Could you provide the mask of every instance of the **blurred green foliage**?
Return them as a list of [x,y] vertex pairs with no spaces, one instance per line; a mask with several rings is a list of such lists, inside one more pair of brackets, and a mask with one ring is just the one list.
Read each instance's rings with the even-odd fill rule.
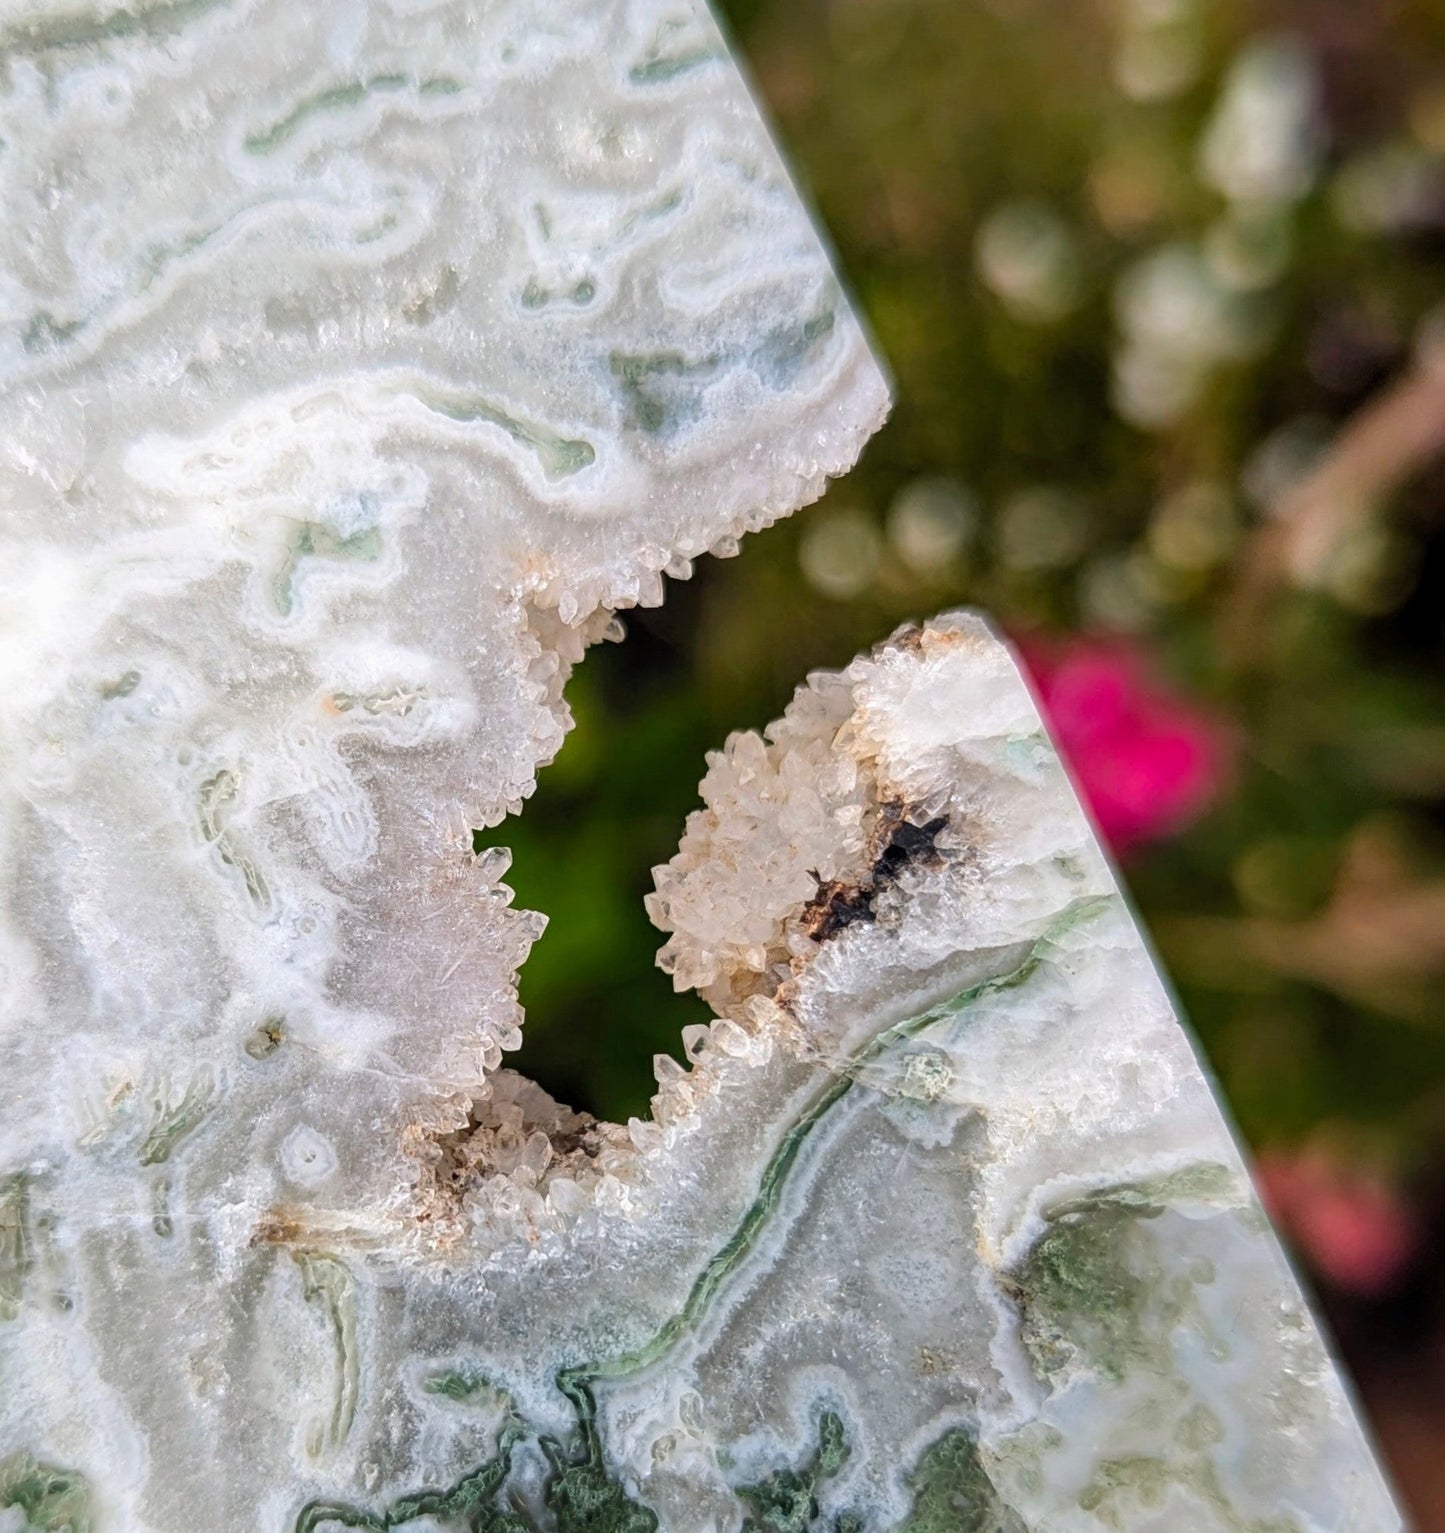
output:
[[[1438,1151],[1445,1113],[1445,481],[1438,446],[1408,434],[1408,390],[1445,374],[1445,4],[1132,0],[1064,6],[1044,0],[730,0],[729,19],[897,380],[897,411],[858,469],[815,507],[671,589],[663,610],[629,615],[630,640],[592,652],[568,688],[578,725],[523,816],[485,837],[512,847],[518,900],[553,918],[520,982],[528,1019],[519,1065],[572,1103],[618,1118],[647,1110],[653,1052],[678,1050],[678,1029],[702,1010],[651,968],[659,938],[640,908],[651,866],[673,852],[709,747],[778,713],[810,667],[840,665],[903,620],[967,601],[988,608],[1010,632],[1113,632],[1144,648],[1175,686],[1231,721],[1239,747],[1235,774],[1208,817],[1129,861],[1130,884],[1250,1139],[1294,1141],[1323,1126],[1405,1170]],[[1306,524],[1297,489],[1351,454],[1376,415],[1381,448],[1316,517],[1328,534],[1310,570],[1281,550],[1279,529]]]

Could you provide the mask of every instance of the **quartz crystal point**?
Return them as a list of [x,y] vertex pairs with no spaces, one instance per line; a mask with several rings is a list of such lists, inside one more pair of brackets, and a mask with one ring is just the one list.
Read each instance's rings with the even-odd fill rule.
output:
[[1165,994],[1007,653],[969,616],[906,632],[841,675],[814,677],[768,736],[731,739],[652,901],[668,970],[711,1000],[718,1020],[687,1035],[688,1070],[662,1059],[652,1119],[620,1128],[571,1113],[500,1064],[519,1038],[514,976],[542,920],[510,909],[503,854],[472,855],[469,830],[517,811],[564,736],[566,674],[622,607],[659,600],[661,576],[798,507],[849,466],[886,409],[886,387],[710,18],[684,0],[5,0],[0,17],[0,1531],[281,1533],[401,1527],[507,1533],[1017,1533],[1030,1529],[1377,1530],[1399,1522]]

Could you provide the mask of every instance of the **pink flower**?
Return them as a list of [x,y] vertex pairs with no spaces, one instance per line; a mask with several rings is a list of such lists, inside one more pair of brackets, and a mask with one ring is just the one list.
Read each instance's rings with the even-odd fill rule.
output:
[[1262,1202],[1313,1269],[1336,1288],[1358,1296],[1375,1296],[1393,1288],[1411,1263],[1419,1247],[1420,1233],[1415,1215],[1394,1187],[1370,1169],[1347,1163],[1325,1148],[1316,1146],[1297,1151],[1273,1150],[1261,1155],[1255,1172]]
[[1070,766],[1102,834],[1119,854],[1185,826],[1214,802],[1225,785],[1231,752],[1228,729],[1203,709],[1166,689],[1154,676],[1143,652],[1125,643],[1077,637],[1059,645],[1026,639],[1020,648],[1056,743]]

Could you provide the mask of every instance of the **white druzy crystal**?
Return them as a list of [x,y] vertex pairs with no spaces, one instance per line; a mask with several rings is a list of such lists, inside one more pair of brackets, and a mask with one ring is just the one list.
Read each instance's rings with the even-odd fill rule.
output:
[[505,853],[471,854],[471,830],[517,812],[566,730],[565,677],[621,607],[660,599],[661,576],[800,506],[849,465],[886,410],[887,388],[711,19],[684,0],[2,0],[0,44],[0,1530],[277,1533],[408,1527],[501,1533],[919,1533],[1121,1529],[1391,1530],[1399,1521],[1152,966],[1006,652],[968,616],[907,632],[837,677],[813,677],[779,725],[729,742],[653,900],[666,969],[712,1001],[718,1020],[686,1037],[689,1070],[662,1059],[652,1119],[618,1127],[573,1114],[500,1064],[520,1037],[514,978],[543,918],[510,909]]

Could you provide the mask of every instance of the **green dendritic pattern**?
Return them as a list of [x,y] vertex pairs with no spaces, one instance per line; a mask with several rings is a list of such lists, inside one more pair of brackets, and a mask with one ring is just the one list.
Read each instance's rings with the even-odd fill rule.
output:
[[1025,1533],[1024,1523],[1003,1503],[980,1460],[974,1435],[965,1427],[956,1427],[943,1435],[926,1450],[909,1481],[915,1496],[912,1509],[897,1533]]
[[29,1453],[19,1452],[0,1459],[0,1510],[19,1509],[27,1527],[38,1533],[89,1533],[92,1527],[90,1486],[83,1475],[38,1461]]
[[425,1516],[473,1533],[545,1533],[527,1506],[514,1499],[503,1500],[516,1445],[533,1436],[550,1464],[543,1497],[549,1533],[657,1533],[657,1515],[634,1499],[603,1463],[601,1448],[589,1414],[582,1412],[582,1452],[573,1455],[554,1437],[533,1433],[515,1417],[502,1431],[496,1456],[445,1490],[424,1490],[399,1499],[385,1512],[373,1513],[343,1503],[313,1502],[303,1509],[295,1525],[295,1533],[313,1533],[329,1525],[378,1530],[397,1528]]
[[[849,1059],[786,1133],[761,1176],[758,1195],[729,1239],[703,1269],[681,1310],[640,1351],[604,1364],[565,1368],[556,1384],[576,1413],[579,1445],[571,1449],[514,1416],[502,1432],[496,1456],[446,1490],[426,1490],[401,1498],[380,1514],[337,1502],[308,1503],[296,1521],[295,1533],[316,1533],[328,1524],[385,1531],[425,1516],[479,1533],[655,1533],[658,1515],[635,1499],[605,1464],[597,1425],[596,1382],[630,1376],[658,1363],[697,1321],[756,1246],[761,1230],[777,1209],[782,1187],[794,1170],[804,1142],[882,1056],[988,996],[1023,984],[1049,959],[1059,938],[1105,908],[1106,901],[1086,898],[1066,909],[1016,966],[878,1034]],[[896,1533],[1010,1533],[1020,1526],[1000,1501],[980,1462],[972,1435],[955,1427],[924,1453],[912,1482],[916,1504]],[[825,1518],[818,1503],[822,1483],[840,1474],[850,1453],[843,1422],[834,1411],[820,1412],[817,1449],[802,1468],[779,1468],[762,1481],[737,1488],[745,1533],[862,1533],[863,1519],[847,1511]],[[530,1511],[515,1498],[501,1505],[515,1447],[524,1439],[536,1440],[550,1466],[543,1493],[548,1527],[540,1529]],[[479,1373],[454,1371],[437,1377],[427,1388],[454,1398],[468,1398],[490,1387]],[[1103,1264],[1085,1252],[1084,1269]]]
[[[835,1413],[826,1410],[820,1418],[818,1450],[801,1470],[781,1469],[757,1484],[739,1487],[737,1493],[750,1512],[743,1522],[742,1533],[805,1533],[822,1528],[817,1494],[822,1481],[834,1477],[846,1461],[849,1451],[842,1421]],[[835,1525],[840,1533],[858,1523],[846,1520],[846,1513]]]
[[28,1185],[25,1175],[14,1175],[0,1182],[0,1320],[13,1319],[19,1313],[25,1281],[32,1261]]
[[1136,1366],[1167,1370],[1172,1330],[1190,1307],[1189,1277],[1164,1273],[1145,1230],[1178,1199],[1227,1199],[1233,1180],[1224,1166],[1205,1165],[1154,1183],[1119,1185],[1061,1205],[1048,1212],[1046,1229],[1004,1284],[1022,1310],[1021,1335],[1039,1376],[1048,1380],[1079,1358],[1109,1380],[1119,1381]]
[[[581,1454],[571,1456],[554,1437],[535,1436],[551,1468],[544,1489],[545,1524],[518,1500],[505,1497],[515,1447],[533,1434],[515,1418],[503,1431],[496,1456],[445,1490],[425,1490],[400,1498],[384,1513],[372,1513],[342,1503],[312,1502],[300,1513],[294,1533],[317,1533],[331,1525],[384,1532],[425,1517],[474,1533],[658,1533],[659,1517],[635,1499],[603,1462],[599,1442],[584,1414]],[[956,1426],[925,1451],[910,1481],[915,1503],[895,1533],[1024,1533],[1022,1522],[1000,1500],[979,1459],[975,1440],[969,1429]],[[822,1484],[840,1473],[850,1455],[844,1425],[837,1413],[825,1410],[819,1419],[817,1448],[802,1468],[779,1468],[759,1482],[737,1487],[736,1493],[745,1512],[741,1533],[863,1533],[864,1519],[851,1511],[825,1517],[818,1502]]]
[[[727,1242],[704,1267],[682,1309],[647,1344],[628,1356],[562,1370],[555,1382],[576,1413],[576,1434],[570,1445],[538,1431],[513,1413],[502,1431],[496,1456],[446,1490],[425,1490],[399,1499],[384,1513],[314,1501],[301,1512],[294,1533],[317,1533],[329,1524],[385,1531],[424,1517],[473,1533],[657,1533],[660,1519],[608,1468],[602,1451],[595,1386],[657,1366],[698,1320],[755,1248],[762,1229],[774,1213],[806,1139],[883,1056],[991,994],[1023,984],[1050,958],[1058,937],[1097,913],[1099,902],[1084,901],[1066,911],[1016,967],[876,1036],[846,1063],[785,1134],[760,1180],[758,1195]],[[1227,1167],[1207,1163],[1147,1182],[1108,1187],[1050,1210],[1045,1230],[1003,1284],[1018,1307],[1020,1334],[1041,1379],[1048,1381],[1078,1363],[1115,1382],[1140,1366],[1158,1373],[1167,1368],[1170,1335],[1190,1306],[1191,1274],[1163,1272],[1148,1227],[1178,1203],[1234,1206],[1239,1192]],[[924,1450],[907,1480],[913,1504],[891,1533],[1025,1533],[1025,1524],[989,1478],[972,1428],[955,1424]],[[782,1464],[760,1480],[735,1486],[743,1533],[865,1533],[870,1522],[854,1510],[823,1510],[827,1483],[842,1474],[851,1453],[844,1420],[824,1407],[817,1417],[817,1443],[801,1464]],[[1182,1467],[1110,1461],[1089,1493],[1100,1507],[1120,1495],[1154,1496],[1156,1480],[1182,1477],[1227,1511],[1205,1454]],[[535,1442],[549,1464],[539,1510],[508,1490],[514,1450],[523,1441]],[[426,1389],[455,1399],[508,1398],[480,1373],[464,1368],[435,1376]],[[1239,1523],[1254,1533],[1275,1533],[1273,1526]]]

